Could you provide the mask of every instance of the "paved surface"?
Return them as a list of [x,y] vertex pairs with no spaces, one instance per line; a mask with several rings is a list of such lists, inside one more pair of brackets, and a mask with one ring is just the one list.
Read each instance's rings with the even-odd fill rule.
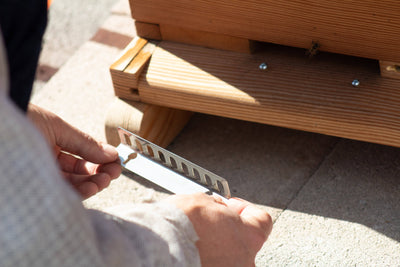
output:
[[[234,195],[254,202],[272,214],[275,223],[272,234],[256,258],[257,266],[400,266],[400,149],[390,147],[258,124],[200,114],[196,114],[182,132],[170,146],[170,150],[226,178],[229,182]],[[88,41],[80,41],[79,49],[66,52],[67,61],[58,66],[48,82],[43,82],[35,94],[33,102],[48,108],[76,126],[100,139],[105,141],[104,124],[107,109],[114,99],[114,95],[108,68],[120,52],[125,41],[135,35],[132,21],[129,16],[128,3],[123,0],[111,9],[110,0],[102,3],[107,19],[95,21],[95,28],[100,27],[98,31],[91,32],[93,37]],[[100,209],[126,202],[140,202],[145,200],[165,198],[167,193],[137,177],[126,173],[112,183],[110,187],[85,202],[86,206]],[[42,64],[52,66],[51,55],[47,62],[43,59]],[[54,36],[48,36],[45,42],[51,42]],[[107,38],[111,33],[114,38]]]
[[110,10],[116,2],[115,0],[87,0],[83,1],[77,0],[54,0],[49,10],[48,20],[48,24],[45,35],[43,39],[43,48],[40,59],[40,65],[38,71],[38,78],[35,83],[35,87],[36,91],[43,87],[46,82],[56,73],[84,42],[91,38],[110,15]]

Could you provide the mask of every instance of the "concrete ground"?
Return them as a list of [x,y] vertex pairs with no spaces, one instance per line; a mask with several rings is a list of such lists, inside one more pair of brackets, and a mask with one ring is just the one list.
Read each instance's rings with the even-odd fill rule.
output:
[[[274,220],[274,231],[256,258],[256,266],[400,266],[400,149],[390,147],[241,121],[201,114],[196,114],[168,149],[226,178],[229,183],[234,196],[244,198],[256,203],[271,214]],[[42,74],[47,74],[47,80],[38,78],[33,102],[53,111],[69,122],[99,139],[105,140],[104,125],[107,108],[114,99],[114,93],[108,69],[126,43],[135,35],[127,0],[116,3],[104,0],[96,2],[98,12],[84,13],[92,30],[79,40],[73,49],[51,46],[50,42],[68,43],[67,34],[71,34],[74,41],[86,25],[81,23],[76,24],[73,32],[64,32],[60,27],[47,35],[41,62]],[[163,198],[169,194],[131,174],[123,174],[105,190],[85,202],[85,206],[101,209],[126,202],[140,202],[146,200]],[[84,2],[55,0],[52,9],[62,11],[65,3]],[[86,1],[89,9],[93,8],[93,1]],[[59,18],[64,23],[73,23],[68,19]],[[66,34],[57,41],[58,34]]]

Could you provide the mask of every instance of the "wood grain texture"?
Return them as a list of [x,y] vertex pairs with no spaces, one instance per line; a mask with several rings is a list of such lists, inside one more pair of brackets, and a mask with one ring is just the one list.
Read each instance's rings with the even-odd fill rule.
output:
[[149,60],[156,47],[156,44],[152,43],[147,43],[133,58],[126,68],[123,71],[124,76],[131,81],[131,84],[130,84],[133,88],[137,88],[137,83],[140,75],[144,67],[145,67]]
[[107,113],[105,128],[107,142],[115,146],[117,146],[120,142],[116,127],[122,127],[162,147],[167,147],[179,133],[189,120],[193,112],[191,112],[154,105],[131,101],[124,101],[120,99],[115,99]]
[[140,97],[137,88],[133,88],[125,85],[121,85],[113,83],[115,84],[113,84],[115,95],[120,98],[129,101],[140,101]]
[[133,19],[145,22],[189,27],[196,30],[211,32],[253,40],[304,48],[309,49],[313,41],[320,43],[320,50],[356,56],[389,61],[400,62],[400,0],[362,0],[344,1],[312,0],[281,1],[271,0],[250,0],[246,1],[236,0],[204,1],[174,0],[130,0]]
[[121,98],[129,100],[138,101],[140,100],[138,93],[138,81],[143,69],[146,65],[155,49],[156,45],[141,38],[138,38],[133,40],[116,61],[112,64],[110,68],[110,72],[113,84],[115,95]]
[[121,71],[123,71],[129,64],[132,60],[147,43],[147,40],[137,37],[131,41],[128,45],[121,53],[110,67],[110,69]]
[[389,78],[400,79],[400,63],[393,62],[387,61],[381,61],[379,62],[380,66],[381,76],[384,77]]
[[[263,52],[251,55],[197,47],[162,41],[153,54],[147,70],[139,81],[139,95],[143,102],[227,117],[320,133],[354,139],[396,146],[400,146],[400,80],[382,78],[379,73],[379,67],[376,61],[326,53],[322,53],[312,60],[306,57],[303,50],[271,45]],[[263,62],[267,62],[269,70],[261,71],[258,65]],[[361,84],[357,87],[351,86],[354,79],[358,79]]]
[[148,23],[137,21],[135,21],[135,26],[137,35],[141,37],[146,39],[157,40],[162,40],[160,28],[158,24]]
[[162,24],[160,27],[162,39],[166,41],[171,41],[189,44],[202,46],[210,48],[221,49],[231,51],[246,53],[251,53],[253,45],[251,40],[246,39],[237,37],[213,33],[212,32],[202,31],[191,29],[188,28]]

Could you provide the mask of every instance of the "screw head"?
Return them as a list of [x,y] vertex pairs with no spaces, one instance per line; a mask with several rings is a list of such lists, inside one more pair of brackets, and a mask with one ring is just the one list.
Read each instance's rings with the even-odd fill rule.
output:
[[262,63],[259,65],[259,69],[262,70],[266,70],[268,67],[266,63]]
[[356,79],[352,81],[352,85],[355,87],[358,87],[360,85],[360,81]]

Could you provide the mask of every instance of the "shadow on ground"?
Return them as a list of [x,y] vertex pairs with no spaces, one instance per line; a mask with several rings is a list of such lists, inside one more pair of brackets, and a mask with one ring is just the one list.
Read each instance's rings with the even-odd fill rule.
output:
[[[400,242],[400,212],[398,208],[400,201],[400,150],[396,148],[349,140],[311,133],[201,114],[196,114],[182,132],[167,149],[227,179],[233,196],[244,198],[258,204],[283,210],[288,208],[300,212],[362,224]],[[166,192],[141,178],[130,176],[141,183],[158,191]]]

